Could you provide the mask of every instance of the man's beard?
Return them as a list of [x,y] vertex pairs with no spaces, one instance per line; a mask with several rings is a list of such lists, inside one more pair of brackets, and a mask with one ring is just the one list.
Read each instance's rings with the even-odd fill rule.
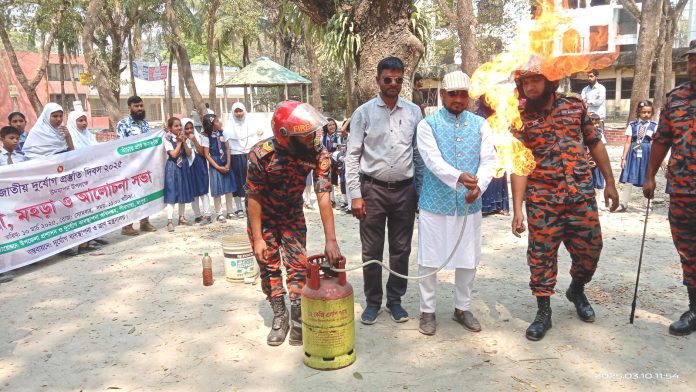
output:
[[552,93],[546,87],[539,97],[533,99],[528,97],[526,99],[525,106],[525,110],[529,112],[541,112],[548,103],[551,97]]
[[310,157],[314,156],[319,152],[313,147],[308,147],[303,143],[298,140],[294,137],[290,137],[289,143],[287,149],[289,154],[295,157]]
[[140,121],[144,120],[146,116],[146,112],[144,110],[141,112],[131,112],[131,117],[136,121]]
[[465,109],[460,110],[456,110],[449,108],[446,107],[446,108],[449,112],[455,116],[457,116],[462,113]]

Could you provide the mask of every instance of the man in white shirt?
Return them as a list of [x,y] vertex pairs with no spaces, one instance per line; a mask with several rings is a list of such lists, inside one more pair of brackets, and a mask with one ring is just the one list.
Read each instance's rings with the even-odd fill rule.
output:
[[581,96],[587,107],[588,111],[599,115],[603,125],[606,115],[606,107],[605,103],[606,99],[606,91],[605,87],[597,81],[599,73],[595,68],[588,73],[588,85],[584,87],[581,93]]
[[[446,267],[455,269],[454,320],[472,332],[480,332],[481,326],[470,310],[470,298],[477,266],[480,260],[482,236],[481,196],[493,177],[497,160],[489,126],[485,119],[468,111],[470,79],[463,71],[455,71],[444,76],[440,93],[443,106],[440,110],[419,123],[417,131],[417,145],[424,164],[422,187],[419,199],[419,238],[418,259],[420,276],[430,275],[419,281],[421,314],[419,331],[426,335],[434,335],[436,328],[436,295],[437,277],[435,272],[457,247]],[[462,230],[461,242],[457,245]]]
[[[383,260],[385,226],[388,230],[389,252],[389,264],[391,269],[404,275],[408,274],[408,266],[417,200],[414,178],[418,168],[418,152],[415,146],[415,133],[418,122],[422,119],[420,108],[414,104],[399,97],[404,77],[404,63],[396,57],[387,57],[378,63],[376,80],[380,90],[379,95],[356,109],[351,120],[351,134],[345,159],[346,175],[351,201],[351,209],[354,216],[360,220],[360,232],[363,262],[370,260]],[[361,322],[368,325],[375,323],[382,304],[382,267],[376,263],[363,268],[364,288],[367,305],[361,317]],[[386,287],[386,305],[395,323],[408,321],[408,314],[401,304],[401,297],[406,293],[407,280],[390,274]]]

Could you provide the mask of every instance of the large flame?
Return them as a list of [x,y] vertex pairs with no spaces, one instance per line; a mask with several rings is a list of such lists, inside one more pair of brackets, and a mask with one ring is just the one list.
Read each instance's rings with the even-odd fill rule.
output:
[[521,29],[515,38],[510,51],[499,54],[491,61],[482,65],[473,73],[469,93],[473,97],[479,97],[485,94],[486,103],[494,110],[494,114],[488,118],[493,134],[493,140],[497,150],[499,166],[495,176],[501,176],[505,170],[520,175],[529,175],[536,165],[533,154],[509,132],[511,128],[520,129],[522,125],[519,109],[520,103],[515,92],[515,86],[510,80],[512,72],[526,65],[533,56],[542,61],[542,73],[550,80],[559,80],[574,73],[605,68],[613,63],[618,55],[618,50],[608,51],[608,38],[609,30],[604,26],[593,26],[590,30],[589,36],[584,38],[578,31],[572,28],[572,19],[561,12],[556,12],[553,0],[538,0],[537,14],[528,29]]

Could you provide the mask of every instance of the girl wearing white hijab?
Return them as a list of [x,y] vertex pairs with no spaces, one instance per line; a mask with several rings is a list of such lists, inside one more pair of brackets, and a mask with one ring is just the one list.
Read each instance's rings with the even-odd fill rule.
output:
[[87,113],[83,111],[72,111],[68,117],[67,126],[74,145],[74,149],[80,149],[98,144],[98,143],[94,135],[88,129]]
[[48,103],[45,106],[36,123],[29,133],[23,147],[23,151],[27,158],[33,159],[50,156],[74,149],[73,142],[68,128],[62,125],[64,114],[63,108],[59,105],[55,103]]
[[[88,129],[87,113],[80,110],[78,111],[73,111],[68,115],[67,126],[75,150],[90,147],[98,144],[98,142],[93,134]],[[100,249],[92,245],[90,241],[78,245],[78,254],[82,254],[88,252]],[[109,242],[101,238],[95,238],[92,241],[100,245],[105,245]]]
[[[231,167],[231,172],[234,177],[237,184],[245,184],[247,171],[248,155],[251,149],[260,139],[260,133],[252,129],[247,118],[247,112],[244,104],[240,102],[235,102],[232,107],[233,119],[230,123],[232,129],[224,131],[228,137],[232,160]],[[245,215],[241,198],[245,196],[244,186],[238,186],[237,191],[233,193],[236,206],[235,216],[242,219]]]

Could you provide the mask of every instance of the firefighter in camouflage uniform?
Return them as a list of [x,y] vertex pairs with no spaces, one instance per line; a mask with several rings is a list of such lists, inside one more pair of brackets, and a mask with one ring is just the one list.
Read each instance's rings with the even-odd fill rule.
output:
[[657,130],[653,137],[652,149],[643,188],[644,196],[650,199],[654,197],[656,172],[671,147],[672,152],[669,162],[667,175],[670,185],[670,201],[668,217],[674,244],[680,257],[683,273],[683,282],[687,289],[689,300],[689,309],[676,321],[669,326],[669,333],[673,335],[687,335],[696,330],[696,185],[696,119],[696,40],[693,40],[684,56],[687,56],[687,72],[690,80],[669,92],[663,109],[661,113]]
[[526,99],[521,113],[522,127],[513,131],[514,136],[530,149],[536,162],[536,168],[527,176],[511,175],[514,212],[511,231],[518,237],[525,229],[521,203],[525,201],[529,229],[527,259],[531,271],[530,288],[537,299],[538,311],[535,319],[525,333],[529,340],[540,340],[551,327],[550,297],[554,292],[557,273],[557,258],[559,246],[562,242],[570,254],[572,262],[570,272],[572,282],[565,295],[575,306],[578,315],[583,321],[594,322],[595,314],[584,293],[584,285],[591,280],[596,268],[602,247],[602,237],[590,168],[585,153],[585,145],[606,179],[605,197],[608,206],[612,199],[611,211],[618,207],[618,197],[607,153],[580,97],[574,95],[566,96],[556,93],[558,82],[549,80],[540,60],[534,56],[527,65],[513,74],[520,98]]
[[[267,338],[267,343],[272,346],[282,345],[290,329],[289,344],[302,345],[301,311],[300,300],[306,277],[306,226],[303,211],[303,193],[307,175],[313,170],[314,181],[325,237],[325,255],[330,262],[337,262],[341,255],[336,239],[333,214],[329,194],[331,190],[330,154],[321,144],[321,129],[326,122],[321,114],[309,104],[295,101],[285,101],[278,104],[272,120],[273,137],[262,141],[255,145],[250,152],[246,185],[248,220],[247,229],[256,259],[259,265],[263,291],[269,300],[274,314],[271,330]],[[286,307],[285,298],[286,290],[283,285],[281,261],[286,270],[286,283],[291,305],[289,313]]]

